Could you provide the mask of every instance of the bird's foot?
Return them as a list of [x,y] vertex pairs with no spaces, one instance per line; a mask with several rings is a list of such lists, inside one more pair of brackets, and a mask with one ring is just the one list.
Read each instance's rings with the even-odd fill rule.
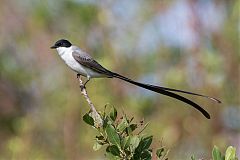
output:
[[77,79],[81,78],[80,77],[80,74],[77,74]]

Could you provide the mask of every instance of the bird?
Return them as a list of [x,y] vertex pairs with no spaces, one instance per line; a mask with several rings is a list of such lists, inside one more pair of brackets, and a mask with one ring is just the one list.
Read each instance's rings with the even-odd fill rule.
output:
[[89,54],[78,47],[74,45],[69,41],[65,39],[61,39],[57,41],[56,41],[54,45],[49,48],[54,49],[56,49],[58,54],[61,58],[67,65],[69,67],[74,71],[76,72],[78,77],[83,76],[87,78],[87,79],[83,86],[85,88],[86,84],[93,78],[116,78],[132,84],[146,89],[167,96],[174,98],[187,104],[193,107],[203,114],[207,119],[210,119],[210,114],[198,104],[176,93],[176,92],[184,94],[186,94],[203,97],[211,100],[218,103],[221,103],[221,101],[213,97],[208,96],[201,94],[191,92],[177,89],[170,88],[159,86],[143,83],[138,82],[117,73],[111,71],[107,69],[100,64],[92,58]]

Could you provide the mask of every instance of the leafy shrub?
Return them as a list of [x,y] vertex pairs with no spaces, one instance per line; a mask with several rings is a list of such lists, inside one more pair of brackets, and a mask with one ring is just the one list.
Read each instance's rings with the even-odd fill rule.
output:
[[[138,123],[134,123],[132,118],[127,117],[125,113],[119,118],[117,111],[114,107],[110,107],[109,111],[106,111],[107,106],[105,106],[104,112],[100,114],[102,125],[97,124],[94,120],[92,112],[86,113],[83,117],[84,122],[91,126],[98,131],[98,135],[95,138],[95,142],[93,146],[93,150],[97,151],[98,150],[105,146],[106,150],[106,154],[105,154],[108,159],[115,160],[151,160],[153,156],[152,151],[151,145],[153,137],[152,135],[146,136],[142,134],[142,133],[149,124],[142,121]],[[236,153],[236,148],[229,146],[226,151],[224,156],[220,151],[215,145],[212,151],[212,160],[238,160]],[[167,156],[169,151],[165,147],[161,147],[156,150],[155,155],[158,160],[168,160]],[[197,160],[193,155],[190,160]]]
[[[94,120],[91,115],[91,113],[87,113],[83,116],[83,120],[89,125],[96,129],[98,131],[98,135],[96,136],[95,141],[93,148],[95,151],[100,149],[104,146],[106,146],[106,158],[116,160],[122,159],[127,160],[148,160],[152,159],[153,154],[152,153],[152,148],[150,147],[152,142],[153,136],[146,136],[141,134],[144,130],[147,127],[148,123],[144,124],[143,120],[138,123],[134,123],[133,120],[135,118],[128,118],[124,112],[122,117],[118,118],[118,114],[116,109],[111,106],[108,112],[106,110],[107,106],[106,105],[104,112],[100,114],[104,124],[100,127],[96,127],[94,124]],[[160,160],[168,160],[167,155],[169,151],[164,148],[166,147],[162,147],[157,149],[155,155]]]

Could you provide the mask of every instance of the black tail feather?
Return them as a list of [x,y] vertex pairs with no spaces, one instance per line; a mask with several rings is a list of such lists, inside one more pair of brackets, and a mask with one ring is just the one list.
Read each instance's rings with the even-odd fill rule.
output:
[[193,95],[202,97],[207,98],[214,101],[218,103],[221,103],[221,101],[215,98],[200,94],[186,91],[175,89],[163,87],[157,86],[158,87],[162,89],[170,91],[183,93]]
[[116,78],[118,78],[130,83],[146,89],[162,94],[179,100],[188,104],[192,106],[199,111],[208,119],[210,119],[210,117],[209,113],[200,106],[194,102],[184,97],[172,92],[168,92],[171,91],[179,92],[189,94],[203,97],[208,98],[219,103],[221,103],[222,102],[214,98],[207,96],[199,94],[186,91],[179,90],[175,89],[168,88],[146,84],[140,83],[127,78],[116,73],[113,73],[112,71],[112,76]]

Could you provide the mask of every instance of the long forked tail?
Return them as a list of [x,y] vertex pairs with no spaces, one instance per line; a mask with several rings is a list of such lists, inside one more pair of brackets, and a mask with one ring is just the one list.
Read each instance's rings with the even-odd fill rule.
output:
[[[192,106],[199,111],[208,119],[210,119],[210,117],[209,113],[200,106],[194,102],[186,98],[175,93],[172,93],[175,92],[179,92],[192,95],[204,97],[219,103],[221,103],[221,101],[215,98],[199,94],[186,91],[185,91],[174,89],[163,87],[147,84],[137,82],[123,76],[112,72],[112,76],[114,77],[125,81],[138,86],[155,92],[171,97],[179,100],[188,104]],[[172,92],[169,91],[174,91]]]

